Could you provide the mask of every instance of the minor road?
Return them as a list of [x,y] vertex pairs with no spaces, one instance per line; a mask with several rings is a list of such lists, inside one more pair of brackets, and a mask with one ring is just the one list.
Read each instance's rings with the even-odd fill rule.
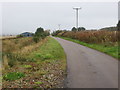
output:
[[67,57],[67,78],[66,87],[71,88],[118,88],[118,60],[117,60],[112,57],[100,52],[89,48],[75,43],[70,41],[64,40],[59,38],[55,38],[62,46],[63,47]]

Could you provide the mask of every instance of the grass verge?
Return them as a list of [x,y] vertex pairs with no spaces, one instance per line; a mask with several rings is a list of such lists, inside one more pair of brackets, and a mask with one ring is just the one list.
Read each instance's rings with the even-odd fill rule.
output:
[[79,40],[69,38],[65,37],[58,37],[60,38],[74,42],[88,47],[102,52],[107,54],[117,59],[120,59],[120,56],[117,54],[119,54],[118,51],[118,46],[109,46],[97,44],[91,44],[79,41]]
[[[50,37],[48,37],[44,40],[46,41],[42,41],[42,44],[36,43],[38,44],[33,44],[32,47],[37,49],[32,50],[32,52],[29,52],[26,54],[25,55],[27,59],[31,59],[32,60],[27,60],[20,62],[16,64],[12,67],[10,67],[3,72],[3,76],[4,76],[2,83],[2,87],[5,88],[56,88],[63,87],[62,85],[64,78],[64,77],[66,73],[66,57],[63,49],[59,43],[54,39]],[[13,78],[16,77],[15,79]],[[36,47],[37,45],[37,48]],[[18,72],[20,73],[17,73]]]

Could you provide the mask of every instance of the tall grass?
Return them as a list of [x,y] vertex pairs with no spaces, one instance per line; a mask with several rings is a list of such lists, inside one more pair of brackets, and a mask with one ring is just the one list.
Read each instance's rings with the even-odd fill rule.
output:
[[88,47],[95,49],[110,55],[116,58],[119,58],[120,59],[119,44],[117,43],[120,43],[120,34],[119,36],[120,32],[118,31],[110,31],[104,30],[101,30],[97,31],[80,31],[76,32],[70,31],[62,31],[58,33],[57,32],[57,36],[61,37],[61,38],[75,42]]
[[33,40],[33,38],[31,37],[27,37],[23,38],[19,38],[13,39],[6,40],[8,39],[1,41],[3,42],[2,45],[3,43],[2,47],[3,45],[2,49],[2,53],[3,65],[3,69],[8,68],[9,66],[11,67],[18,63],[18,62],[31,61],[32,61],[31,59],[27,57],[31,52],[37,49],[40,45],[46,41],[46,39],[42,40],[36,44]]
[[116,45],[118,41],[118,32],[116,31],[104,31],[100,30],[102,31],[98,30],[100,31],[81,31],[75,32],[71,31],[63,32],[59,33],[58,36],[61,36],[70,38],[75,39],[88,43],[105,44],[103,45]]

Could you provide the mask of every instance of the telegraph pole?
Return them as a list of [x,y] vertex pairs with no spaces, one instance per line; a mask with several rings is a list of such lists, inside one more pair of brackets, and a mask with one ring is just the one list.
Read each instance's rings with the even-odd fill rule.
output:
[[79,7],[74,7],[73,9],[77,10],[76,11],[76,28],[78,31],[78,10],[82,8]]

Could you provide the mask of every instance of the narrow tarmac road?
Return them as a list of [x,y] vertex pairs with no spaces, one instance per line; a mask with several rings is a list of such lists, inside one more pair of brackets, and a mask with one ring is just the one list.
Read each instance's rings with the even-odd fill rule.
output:
[[109,56],[105,54],[89,48],[75,43],[70,41],[64,40],[59,38],[55,38],[62,46],[63,47],[67,57],[67,72],[66,87],[71,88],[118,88],[118,61],[110,56]]

